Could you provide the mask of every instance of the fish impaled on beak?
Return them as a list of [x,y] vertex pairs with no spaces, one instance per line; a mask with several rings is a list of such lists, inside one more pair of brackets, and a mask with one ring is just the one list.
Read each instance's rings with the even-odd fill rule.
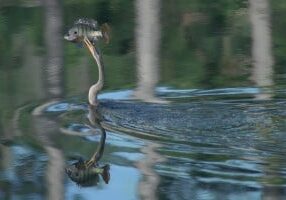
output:
[[98,27],[98,22],[92,19],[80,18],[74,22],[74,24],[68,31],[64,36],[64,39],[68,41],[77,43],[82,42],[85,37],[89,39],[93,44],[100,38],[104,38],[102,39],[106,42],[104,43],[109,43],[110,39],[110,29],[109,24],[105,23],[100,27]]

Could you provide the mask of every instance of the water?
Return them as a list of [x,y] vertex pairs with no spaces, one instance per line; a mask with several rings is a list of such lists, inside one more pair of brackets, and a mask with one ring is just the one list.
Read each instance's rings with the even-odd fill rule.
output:
[[[79,3],[67,0],[61,5],[55,0],[41,3],[37,1],[3,1],[0,6],[0,149],[0,199],[173,199],[213,200],[218,199],[286,199],[286,161],[285,157],[286,129],[286,78],[284,49],[285,43],[285,1],[262,1],[257,5],[251,1],[226,2],[222,1],[161,1],[160,14],[142,12],[135,6],[151,6],[129,1],[83,1]],[[108,22],[112,28],[112,39],[109,45],[99,43],[105,63],[105,86],[99,96],[100,104],[97,111],[87,105],[87,91],[97,78],[95,63],[85,48],[79,48],[63,40],[63,35],[75,19],[82,15],[98,19],[100,23]],[[70,180],[64,169],[80,157],[88,161],[100,144],[100,128],[104,129],[107,135],[104,152],[99,165],[110,164],[110,182],[106,185],[100,176],[99,184],[88,187],[79,186]],[[142,25],[149,26],[148,22],[139,20],[141,14],[148,14],[149,21],[160,18],[151,38],[146,36]],[[148,48],[153,48],[151,57],[144,57]],[[265,20],[252,22],[261,14]],[[254,13],[257,6],[264,12]],[[137,33],[142,33],[139,41]]]

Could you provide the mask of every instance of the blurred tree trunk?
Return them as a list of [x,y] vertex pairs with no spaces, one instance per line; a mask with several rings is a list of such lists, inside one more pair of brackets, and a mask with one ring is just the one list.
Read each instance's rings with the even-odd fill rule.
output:
[[136,42],[137,64],[137,73],[138,81],[137,88],[135,94],[134,94],[136,98],[146,101],[156,101],[154,94],[156,85],[159,79],[159,56],[160,34],[160,0],[137,0],[136,3]]
[[273,72],[272,65],[273,67],[272,44],[271,32],[270,15],[270,9],[268,0],[249,0],[250,6],[249,11],[250,15],[250,19],[252,30],[252,50],[253,64],[252,79],[256,85],[262,87],[269,86],[273,85],[272,74],[273,76]]
[[44,74],[47,91],[47,96],[50,98],[57,98],[62,97],[63,93],[63,46],[62,23],[62,11],[60,1],[56,0],[43,0],[45,20],[45,27],[44,32],[45,36],[46,56],[44,70],[45,68]]
[[[45,27],[44,31],[45,37],[46,54],[44,66],[44,76],[46,95],[49,100],[61,98],[64,92],[63,83],[63,44],[62,27],[63,17],[61,5],[59,0],[43,0],[44,12],[44,19]],[[49,158],[48,166],[46,170],[47,192],[47,199],[56,200],[64,199],[64,162],[64,158],[60,149],[55,148],[51,139],[51,134],[55,133],[58,129],[56,123],[45,117],[36,115],[34,118],[34,126],[39,139],[42,143],[45,150]]]

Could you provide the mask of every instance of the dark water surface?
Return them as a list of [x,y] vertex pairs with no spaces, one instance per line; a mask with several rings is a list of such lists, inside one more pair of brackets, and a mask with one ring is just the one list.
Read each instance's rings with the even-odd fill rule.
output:
[[[49,0],[39,1],[4,1],[0,5],[0,195],[0,199],[170,199],[202,200],[286,199],[286,47],[286,2],[281,0],[269,1],[227,1],[194,0],[182,1],[168,0],[145,5],[143,1],[66,1]],[[105,86],[99,97],[100,103],[97,109],[89,107],[86,98],[88,89],[97,79],[97,70],[94,62],[85,48],[79,48],[63,40],[63,35],[76,18],[84,16],[96,19],[101,23],[107,22],[112,28],[111,44],[100,43],[105,65]],[[100,176],[99,184],[86,187],[80,186],[70,180],[63,169],[80,158],[89,159],[100,144],[100,126],[107,134],[104,153],[100,165],[110,164],[110,182],[106,185]],[[158,20],[153,21],[149,6],[155,11]]]

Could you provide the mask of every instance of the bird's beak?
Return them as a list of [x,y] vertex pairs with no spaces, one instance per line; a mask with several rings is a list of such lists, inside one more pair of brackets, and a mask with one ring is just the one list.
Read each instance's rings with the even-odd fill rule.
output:
[[92,44],[89,39],[85,37],[84,40],[84,42],[87,47],[94,58],[97,62],[100,62],[100,54],[97,50],[95,44]]
[[93,45],[90,41],[90,40],[85,37],[84,40],[85,45],[86,45],[90,52],[93,56],[97,54],[97,52],[95,48],[96,48],[95,45]]

